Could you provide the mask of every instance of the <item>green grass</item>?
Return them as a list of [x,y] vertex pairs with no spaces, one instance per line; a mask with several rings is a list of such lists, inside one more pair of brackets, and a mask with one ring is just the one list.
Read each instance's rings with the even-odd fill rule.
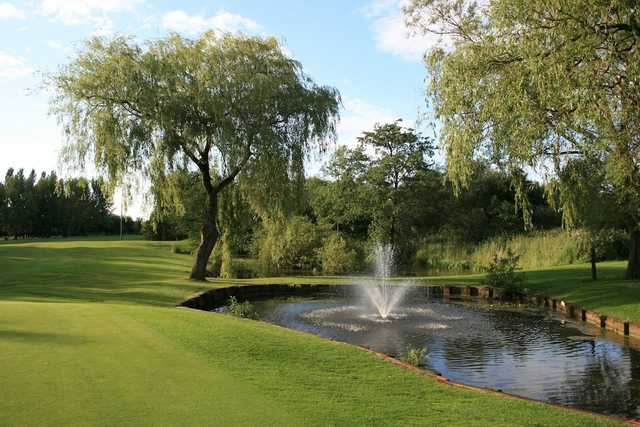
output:
[[[353,347],[259,322],[218,314],[175,308],[174,304],[192,293],[228,282],[217,281],[201,284],[185,281],[191,257],[170,252],[171,243],[85,239],[8,243],[0,244],[0,425],[391,425],[611,425],[609,420],[552,408],[545,405],[453,388],[403,369]],[[338,283],[349,279],[317,278],[239,279],[233,283]],[[555,276],[568,278],[585,273],[579,266],[574,269],[558,269],[539,278],[540,286]],[[608,266],[611,275],[619,271],[619,264]],[[606,300],[605,306],[624,306]]]
[[[576,264],[565,266],[559,266],[536,270],[524,270],[525,280],[524,285],[532,293],[541,293],[581,305],[586,308],[624,320],[640,322],[640,281],[622,281],[627,262],[617,261],[597,264],[599,280],[591,281],[590,264]],[[420,278],[421,281],[437,284],[480,284],[484,277],[481,273],[476,275],[455,276]]]

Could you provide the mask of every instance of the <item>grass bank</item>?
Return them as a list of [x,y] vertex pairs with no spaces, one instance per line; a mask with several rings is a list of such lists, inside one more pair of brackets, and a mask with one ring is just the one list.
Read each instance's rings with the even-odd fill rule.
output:
[[[0,401],[0,425],[450,425],[612,425],[610,420],[569,412],[539,404],[453,388],[411,373],[352,347],[258,322],[216,314],[174,308],[176,303],[191,293],[229,282],[217,281],[201,284],[185,281],[191,257],[170,252],[170,243],[138,241],[62,240],[0,244],[0,384],[4,393]],[[349,280],[332,278],[286,278],[250,280],[254,283],[283,282],[336,282]],[[547,277],[569,277],[582,270],[557,270]],[[612,264],[610,275],[619,267]]]
[[[524,285],[531,293],[540,293],[566,300],[592,310],[624,320],[640,322],[640,281],[628,281],[622,280],[626,267],[626,262],[620,261],[598,263],[598,270],[599,280],[595,281],[591,280],[590,264],[576,264],[524,271],[525,279]],[[428,283],[451,284],[481,284],[484,278],[482,274],[470,275],[420,278],[420,281]]]

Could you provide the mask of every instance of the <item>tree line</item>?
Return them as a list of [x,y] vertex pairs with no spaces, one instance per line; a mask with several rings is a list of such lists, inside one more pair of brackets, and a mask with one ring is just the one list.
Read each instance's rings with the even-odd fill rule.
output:
[[[472,245],[497,236],[524,232],[526,224],[517,206],[516,192],[507,173],[484,162],[475,163],[472,189],[457,196],[445,177],[446,171],[434,161],[435,146],[432,140],[397,121],[376,126],[372,131],[364,132],[354,148],[338,147],[324,166],[324,177],[309,177],[300,182],[292,181],[278,208],[267,211],[256,209],[242,180],[228,188],[221,196],[218,215],[222,237],[214,250],[212,273],[217,274],[232,267],[222,265],[239,256],[248,256],[258,260],[261,274],[319,271],[327,273],[340,273],[360,271],[366,268],[368,255],[376,243],[389,243],[395,248],[397,265],[406,272],[414,270],[417,250],[432,242]],[[176,171],[165,180],[172,184],[164,187],[156,202],[147,227],[149,237],[159,239],[197,238],[204,196],[196,172]],[[559,228],[562,216],[548,204],[543,185],[528,180],[525,187],[536,229]]]
[[[198,216],[199,244],[190,277],[204,281],[211,252],[219,251],[213,260],[229,259],[234,245],[246,244],[249,233],[253,252],[257,248],[266,265],[303,267],[315,259],[309,255],[330,253],[324,242],[351,253],[347,241],[385,241],[395,244],[407,260],[419,235],[448,233],[472,240],[497,230],[508,232],[512,225],[525,228],[536,226],[536,212],[561,212],[565,227],[586,227],[595,242],[606,227],[622,226],[630,238],[626,279],[640,279],[640,91],[640,27],[634,2],[565,2],[497,0],[488,3],[451,0],[412,0],[403,8],[407,21],[417,32],[444,34],[451,44],[426,51],[426,98],[439,124],[438,139],[446,157],[443,171],[429,165],[432,142],[389,123],[360,138],[361,150],[346,150],[335,159],[326,182],[304,180],[304,156],[334,139],[341,101],[337,88],[316,84],[273,38],[206,34],[194,40],[175,35],[138,45],[128,37],[94,38],[65,66],[47,78],[46,85],[56,93],[51,106],[66,129],[68,161],[85,161],[88,155],[109,178],[117,180],[135,169],[150,176],[158,203],[152,232],[164,221],[168,232],[185,218]],[[527,170],[534,168],[550,183],[543,189],[527,181]],[[167,191],[187,183],[199,183],[199,191]],[[336,233],[332,239],[322,237],[327,229]],[[311,231],[321,229],[319,239]]]
[[[412,0],[404,8],[406,20],[417,32],[446,34],[451,46],[436,46],[425,53],[427,72],[426,97],[440,124],[440,142],[445,149],[449,178],[459,190],[467,190],[473,159],[480,157],[504,165],[510,172],[517,189],[526,168],[535,167],[549,178],[551,199],[561,211],[566,227],[585,227],[595,238],[613,222],[624,226],[630,237],[627,279],[640,279],[640,70],[640,22],[636,0],[550,2],[545,0],[474,2],[467,3],[454,0]],[[521,191],[518,198],[527,214],[527,199]]]
[[[4,181],[0,183],[0,236],[13,239],[24,238],[62,236],[76,236],[92,234],[118,234],[120,230],[120,217],[111,213],[112,201],[104,189],[104,182],[103,178],[89,179],[81,177],[64,179],[57,176],[55,172],[43,173],[38,177],[34,169],[27,176],[23,169],[16,170],[10,167],[4,176]],[[140,222],[127,217],[123,219],[123,233],[136,234],[140,232]]]

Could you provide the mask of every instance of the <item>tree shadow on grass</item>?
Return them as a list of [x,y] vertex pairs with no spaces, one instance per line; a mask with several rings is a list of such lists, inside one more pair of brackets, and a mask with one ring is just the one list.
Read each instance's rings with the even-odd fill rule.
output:
[[192,282],[187,279],[191,260],[189,256],[170,254],[168,247],[143,246],[126,248],[98,247],[42,247],[25,245],[0,248],[0,300],[11,300],[57,302],[78,302],[82,301],[99,302],[120,302],[151,305],[173,305],[194,293],[212,287],[205,282]]
[[32,344],[48,344],[71,345],[80,345],[89,343],[91,341],[83,337],[64,334],[21,331],[0,330],[0,342],[6,340],[16,342]]

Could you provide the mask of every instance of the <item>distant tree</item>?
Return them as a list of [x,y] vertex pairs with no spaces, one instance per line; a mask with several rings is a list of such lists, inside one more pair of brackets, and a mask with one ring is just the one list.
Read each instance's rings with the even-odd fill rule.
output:
[[[71,178],[66,180],[59,179],[54,172],[41,174],[37,181],[35,170],[25,177],[22,169],[16,172],[10,167],[5,176],[4,183],[0,183],[0,236],[7,236],[11,235],[15,238],[82,235],[93,233],[116,233],[120,231],[112,227],[114,215],[110,212],[111,202],[102,189],[105,183],[100,179]],[[132,221],[131,230],[136,230],[138,226]]]
[[34,235],[42,237],[49,237],[55,233],[56,229],[62,219],[58,215],[60,202],[57,190],[58,179],[53,171],[49,176],[43,171],[35,187],[35,204],[33,208],[36,218],[34,230]]
[[[560,177],[549,184],[550,190],[555,198],[554,202],[563,213],[563,224],[567,229],[584,228],[587,232],[587,238],[589,257],[592,266],[591,271],[593,280],[597,280],[597,271],[596,266],[599,256],[600,249],[607,234],[607,230],[618,227],[625,222],[625,213],[623,207],[619,205],[615,189],[607,180],[605,165],[601,159],[583,157],[569,160],[562,170]],[[562,187],[569,186],[570,190]]]
[[[428,99],[441,123],[441,139],[446,153],[448,175],[457,189],[468,188],[472,161],[479,156],[501,163],[511,173],[520,205],[528,221],[530,210],[522,186],[525,168],[533,166],[561,178],[562,170],[572,159],[590,157],[603,159],[607,178],[628,215],[626,222],[631,234],[631,248],[626,278],[640,280],[640,90],[640,25],[637,2],[625,0],[601,1],[494,0],[481,7],[475,1],[443,0],[412,0],[405,10],[409,23],[419,30],[444,35],[450,42],[449,47],[436,48],[427,53],[426,60],[429,76],[427,88]],[[573,192],[573,187],[563,185],[563,191]]]
[[[516,196],[510,176],[502,171],[493,169],[483,162],[476,162],[470,181],[469,189],[454,196],[452,187],[448,185],[448,197],[444,198],[440,206],[441,211],[447,212],[441,232],[448,239],[461,242],[476,243],[494,236],[505,234],[515,234],[525,230],[525,224],[522,215],[516,210]],[[544,187],[538,183],[526,181],[524,187],[529,202],[536,228],[555,228],[561,225],[560,216],[550,206],[544,195]]]
[[33,194],[28,183],[31,181],[24,177],[24,171],[21,169],[16,172],[11,167],[7,172],[5,178],[5,185],[8,208],[7,222],[8,234],[13,236],[15,240],[19,237],[24,237],[30,233],[31,215],[29,203]]
[[416,240],[409,237],[415,229],[415,221],[418,216],[415,208],[420,208],[415,203],[421,177],[428,172],[433,163],[434,146],[432,140],[417,133],[413,129],[405,128],[398,122],[376,125],[373,131],[365,132],[358,139],[363,152],[373,151],[365,178],[373,188],[373,205],[377,207],[374,217],[374,239],[389,243],[395,246],[401,258],[407,258],[409,247],[405,252],[402,247]]
[[92,232],[107,232],[108,222],[108,218],[111,214],[112,203],[111,198],[105,191],[106,185],[103,179],[99,177],[90,180],[89,184],[90,192],[90,213],[91,219],[89,220],[92,227]]
[[109,41],[98,38],[91,39],[72,62],[50,77],[48,82],[58,95],[52,102],[70,137],[67,151],[82,162],[91,153],[99,170],[104,171],[112,181],[132,170],[169,172],[177,168],[196,168],[207,196],[200,233],[200,243],[190,277],[199,280],[205,280],[207,262],[219,236],[217,222],[219,194],[242,172],[253,178],[256,186],[273,184],[274,177],[291,175],[292,166],[299,175],[304,154],[312,144],[334,134],[340,100],[336,89],[316,85],[302,70],[301,65],[283,53],[276,39],[227,35],[220,37],[211,32],[194,41],[174,35],[140,45],[123,36]]
[[307,181],[307,191],[309,195],[309,202],[317,220],[324,222],[338,232],[344,233],[350,237],[363,240],[367,238],[368,229],[372,221],[372,203],[370,194],[371,189],[367,186],[364,178],[369,166],[370,159],[360,148],[350,149],[339,146],[323,170],[330,177],[329,181],[313,178]]
[[8,233],[7,229],[8,211],[9,209],[5,185],[0,181],[0,236],[6,236]]

